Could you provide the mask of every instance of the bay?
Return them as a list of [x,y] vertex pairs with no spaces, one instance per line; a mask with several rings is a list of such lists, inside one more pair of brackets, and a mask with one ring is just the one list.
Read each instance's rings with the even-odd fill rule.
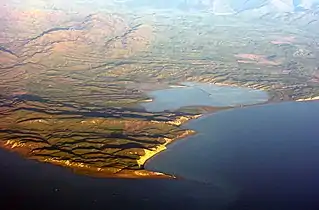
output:
[[288,208],[295,209],[313,209],[316,201],[319,196],[319,184],[318,180],[319,174],[319,102],[287,102],[283,103],[242,108],[223,111],[192,121],[185,126],[186,128],[196,130],[197,134],[169,145],[167,150],[157,155],[146,164],[147,169],[173,174],[187,180],[191,180],[215,185],[225,193],[232,202],[229,208],[243,209],[284,209]]

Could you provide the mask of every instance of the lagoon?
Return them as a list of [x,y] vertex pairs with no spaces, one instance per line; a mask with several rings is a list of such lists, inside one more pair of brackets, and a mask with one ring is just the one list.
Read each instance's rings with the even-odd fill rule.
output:
[[153,98],[153,101],[148,103],[143,103],[141,104],[147,111],[156,112],[167,110],[173,111],[186,106],[208,106],[223,107],[244,105],[248,105],[266,102],[268,99],[268,95],[265,91],[248,88],[240,87],[225,86],[212,84],[202,83],[186,82],[181,84],[181,86],[173,86],[168,89],[159,90],[148,93],[149,97]]

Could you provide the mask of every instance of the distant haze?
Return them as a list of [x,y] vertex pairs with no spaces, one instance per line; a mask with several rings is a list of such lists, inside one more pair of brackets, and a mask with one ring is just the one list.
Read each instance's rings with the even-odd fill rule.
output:
[[267,13],[270,12],[291,12],[311,9],[319,4],[319,0],[171,0],[167,1],[161,0],[72,0],[68,1],[62,0],[34,0],[30,1],[22,0],[6,0],[4,4],[6,5],[10,5],[14,4],[21,7],[26,5],[27,6],[50,9],[74,9],[78,7],[97,9],[105,8],[106,9],[119,6],[123,8],[131,9],[145,7],[152,9],[175,9],[185,11],[208,11],[215,14],[234,14],[240,12],[259,9]]
[[127,0],[125,1],[120,1],[127,3],[131,6],[145,6],[166,8],[169,7],[176,7],[187,9],[209,9],[216,13],[223,13],[238,12],[246,10],[255,9],[263,7],[267,7],[270,10],[275,10],[285,12],[293,11],[297,8],[309,9],[318,3],[319,3],[319,0],[174,0],[170,1],[154,0]]

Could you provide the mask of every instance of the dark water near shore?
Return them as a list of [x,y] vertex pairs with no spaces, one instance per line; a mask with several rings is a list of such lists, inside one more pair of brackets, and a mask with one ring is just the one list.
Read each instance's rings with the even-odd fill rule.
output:
[[24,209],[46,209],[77,209],[94,210],[98,209],[123,210],[131,209],[146,210],[170,210],[183,209],[188,210],[199,209],[224,209],[228,204],[228,197],[213,185],[184,180],[134,179],[110,179],[89,177],[74,174],[69,169],[25,159],[14,153],[2,150],[0,150],[0,209]]
[[201,83],[193,83],[189,82],[181,84],[185,87],[173,87],[169,89],[159,90],[148,93],[150,97],[154,98],[154,101],[147,103],[143,103],[142,106],[146,108],[146,110],[155,112],[159,111],[170,110],[175,110],[181,107],[186,106],[199,106],[197,105],[210,106],[223,107],[230,106],[245,105],[261,103],[268,100],[268,94],[265,92],[260,90],[256,90],[248,88],[238,87],[222,86],[213,84]]
[[305,103],[285,103],[223,111],[191,122],[186,126],[198,131],[198,135],[176,142],[169,146],[168,150],[158,155],[147,164],[147,168],[183,176],[181,180],[141,180],[105,179],[82,176],[74,174],[68,169],[24,159],[16,154],[0,150],[0,187],[0,209],[153,209],[170,209],[244,210],[317,210],[319,206],[319,128],[319,102],[309,102]]
[[319,117],[319,102],[309,102],[303,103],[290,102],[286,103],[229,110],[221,112],[190,122],[186,127],[198,131],[197,135],[188,138],[174,143],[165,151],[156,156],[146,164],[147,169],[168,173],[181,176],[187,180],[194,180],[215,185],[232,200],[229,209],[319,209]]

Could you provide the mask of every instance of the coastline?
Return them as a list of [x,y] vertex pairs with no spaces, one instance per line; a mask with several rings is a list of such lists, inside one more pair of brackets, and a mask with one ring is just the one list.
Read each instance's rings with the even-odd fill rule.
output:
[[[165,174],[160,172],[152,171],[145,170],[144,166],[146,162],[161,152],[167,149],[167,146],[177,140],[185,138],[192,135],[197,133],[193,130],[189,130],[181,129],[179,134],[175,136],[168,138],[164,138],[165,142],[161,144],[154,148],[143,149],[145,155],[140,155],[136,161],[139,168],[135,169],[115,168],[100,168],[93,166],[80,162],[73,162],[68,159],[64,160],[52,158],[44,158],[40,159],[29,157],[29,155],[32,151],[33,144],[27,146],[22,143],[17,143],[14,141],[7,140],[7,141],[0,142],[0,147],[10,151],[15,152],[19,154],[23,157],[29,159],[39,162],[40,163],[57,165],[72,171],[75,173],[89,176],[105,178],[124,178],[143,179],[148,178],[175,179],[174,175]],[[182,115],[175,119],[165,122],[165,123],[173,125],[179,127],[193,119],[197,119],[208,114],[236,107],[225,107],[203,106],[197,105],[199,106],[188,106],[182,107],[175,111],[183,113],[187,115]],[[150,98],[145,100],[149,102],[155,100],[152,98]],[[191,112],[195,112],[191,115],[186,114]],[[164,122],[151,121],[157,123],[162,123]]]
[[[149,171],[144,169],[145,163],[153,157],[166,149],[169,144],[177,140],[182,139],[195,134],[196,132],[192,130],[186,129],[188,130],[182,130],[183,132],[173,138],[165,138],[165,143],[160,145],[156,148],[144,149],[145,155],[141,156],[137,161],[140,168],[135,170],[127,169],[119,169],[111,168],[109,169],[92,167],[83,163],[78,162],[74,162],[67,160],[62,160],[51,158],[39,159],[28,157],[31,152],[32,148],[28,147],[25,147],[25,144],[9,140],[5,141],[0,141],[0,148],[17,154],[24,158],[35,161],[40,164],[50,164],[62,167],[75,173],[83,175],[88,176],[103,178],[116,178],[139,179],[176,179],[175,176],[154,171]],[[203,114],[199,114],[189,117],[181,116],[175,120],[166,122],[167,124],[171,124],[176,126],[180,126],[189,121],[195,119],[197,119],[203,116]],[[207,113],[215,112],[217,109],[212,109],[215,111],[208,111]]]
[[[201,108],[207,111],[208,112],[201,115],[198,118],[206,116],[210,114],[225,110],[227,110],[233,108],[238,108],[251,107],[261,105],[265,105],[274,103],[279,102],[273,99],[273,97],[271,97],[266,101],[261,103],[246,105],[239,106],[233,107],[220,107],[220,110],[216,110],[216,108],[212,106],[208,106],[206,107],[202,106],[198,106],[198,108]],[[175,139],[169,142],[164,144],[164,147],[158,150],[154,150],[154,151],[151,155],[146,158],[146,160],[143,159],[144,162],[142,163],[144,164],[152,158],[158,154],[166,149],[167,149],[166,146],[178,139],[180,139],[188,137],[197,133],[197,132],[193,130],[189,130],[191,133],[185,136],[178,138]],[[319,96],[315,97],[314,97],[303,99],[294,100],[294,102],[302,102],[319,100]],[[165,174],[165,175],[170,177],[172,175]],[[284,101],[279,101],[282,102],[286,102]],[[158,173],[162,173],[160,172],[155,172]],[[153,172],[151,171],[150,171],[148,172]]]
[[[166,150],[168,145],[178,140],[180,140],[196,134],[197,132],[193,130],[185,129],[183,133],[171,139],[166,137],[166,143],[162,144],[155,148],[148,149],[144,149],[145,155],[141,156],[137,161],[140,169],[134,170],[125,170],[127,169],[117,171],[98,168],[89,167],[83,164],[75,163],[71,163],[70,161],[44,160],[43,162],[52,164],[66,168],[71,170],[76,173],[84,175],[102,178],[113,178],[136,179],[179,179],[173,175],[155,171],[150,171],[145,169],[144,167],[147,162],[162,151]],[[182,116],[176,120],[167,122],[165,123],[180,126],[192,120],[194,120],[212,113],[233,108],[234,107],[211,107],[197,106],[193,108],[200,109],[206,113],[195,115],[189,118]]]
[[[251,107],[253,106],[264,105],[273,103],[278,102],[275,93],[274,95],[271,91],[264,89],[266,88],[258,88],[259,86],[258,85],[248,86],[242,86],[235,84],[220,83],[212,82],[211,84],[223,86],[232,87],[249,88],[251,89],[264,91],[266,92],[268,96],[268,100],[265,101],[260,103],[245,105],[229,107],[225,107],[203,106],[191,106],[190,108],[193,108],[202,112],[198,117],[194,118],[188,120],[178,124],[179,125],[181,125],[194,119],[198,119],[198,118],[206,116],[210,114],[225,110],[237,108]],[[162,145],[161,145],[153,150],[148,150],[146,154],[139,159],[138,162],[144,168],[146,162],[150,160],[161,152],[167,149],[167,146],[172,143],[179,139],[185,138],[196,134],[197,132],[193,130],[186,130],[190,132],[189,133],[182,137],[177,137],[168,141]],[[188,87],[188,86],[183,84],[183,82],[181,82],[174,85],[170,85],[170,88],[175,87],[179,88]],[[164,175],[166,176],[175,178],[174,176],[167,174],[163,174]],[[156,99],[152,98],[151,97],[150,101],[154,101]],[[190,107],[182,107],[179,109],[184,109]],[[158,173],[162,174],[162,173],[160,172],[156,172],[154,173]],[[154,171],[147,171],[151,173]],[[319,100],[319,95],[318,98]]]
[[144,149],[145,155],[140,157],[137,161],[137,162],[140,167],[144,167],[145,163],[154,156],[167,149],[167,147],[166,146],[177,140],[185,138],[192,135],[196,134],[197,133],[193,130],[185,130],[184,133],[178,136],[173,139],[167,139],[169,138],[164,139],[167,141],[163,144],[158,146],[158,147],[150,149]]
[[41,161],[37,159],[27,157],[30,151],[28,148],[22,147],[22,145],[18,145],[15,143],[11,144],[7,142],[0,141],[0,148],[9,152],[14,153],[25,159],[32,160],[39,164],[51,164],[73,172],[77,174],[94,177],[103,178],[126,178],[130,179],[145,178],[149,178],[172,179],[176,177],[159,172],[147,171],[142,168],[139,170],[107,170],[99,168],[90,167],[82,163],[76,163],[66,160],[45,159]]
[[296,101],[298,102],[311,101],[319,100],[319,96],[314,96],[316,97],[312,97],[301,99],[297,99]]
[[[68,160],[60,160],[49,158],[40,160],[32,158],[27,159],[33,159],[40,163],[47,163],[60,166],[73,171],[73,172],[89,176],[105,178],[117,178],[140,179],[150,178],[171,179],[176,179],[175,176],[154,171],[149,171],[144,168],[146,162],[150,160],[155,156],[165,150],[166,150],[168,145],[178,140],[183,139],[197,133],[193,130],[180,130],[184,132],[172,138],[164,138],[165,142],[154,148],[144,149],[144,155],[139,156],[139,159],[136,159],[138,165],[140,169],[121,169],[111,168],[109,169],[92,167],[78,162],[72,162]],[[267,104],[278,102],[276,96],[271,94],[268,90],[262,90],[268,93],[269,97],[267,101],[255,104],[238,106],[228,107],[200,106],[201,105],[196,106],[182,107],[177,111],[181,111],[185,110],[189,111],[193,111],[201,114],[195,114],[192,116],[181,116],[174,120],[165,122],[168,124],[171,124],[177,126],[181,126],[187,122],[207,115],[213,113],[228,109],[248,107]],[[22,156],[27,157],[31,150],[13,142],[8,141],[0,142],[0,147],[13,152],[16,152]],[[294,101],[303,101],[318,100],[319,96],[303,99],[299,99]],[[235,85],[221,84],[227,86],[233,86]],[[148,102],[155,100],[150,98]]]
[[[152,150],[143,150],[145,151],[145,155],[140,157],[139,161],[138,159],[138,164],[144,169],[145,164],[149,161],[154,157],[163,151],[166,150],[168,145],[179,140],[183,139],[196,134],[197,132],[194,130],[186,129],[188,130],[184,130],[184,133],[172,139],[166,139],[165,143],[157,147]],[[204,113],[195,116],[189,119],[185,117],[180,117],[184,120],[175,122],[177,121],[167,122],[169,123],[180,126],[192,120],[195,120],[208,115],[214,113],[225,110],[231,109],[237,107],[225,107],[203,106],[193,106],[189,108],[191,108],[197,109]],[[162,172],[153,171],[145,170],[145,172],[149,173],[150,177],[148,178],[153,178],[154,174],[152,173],[158,174],[164,178],[170,178],[177,179],[174,175],[162,173]],[[138,178],[146,178],[142,176],[143,177],[135,177]],[[181,107],[183,108],[187,108],[189,107]]]

